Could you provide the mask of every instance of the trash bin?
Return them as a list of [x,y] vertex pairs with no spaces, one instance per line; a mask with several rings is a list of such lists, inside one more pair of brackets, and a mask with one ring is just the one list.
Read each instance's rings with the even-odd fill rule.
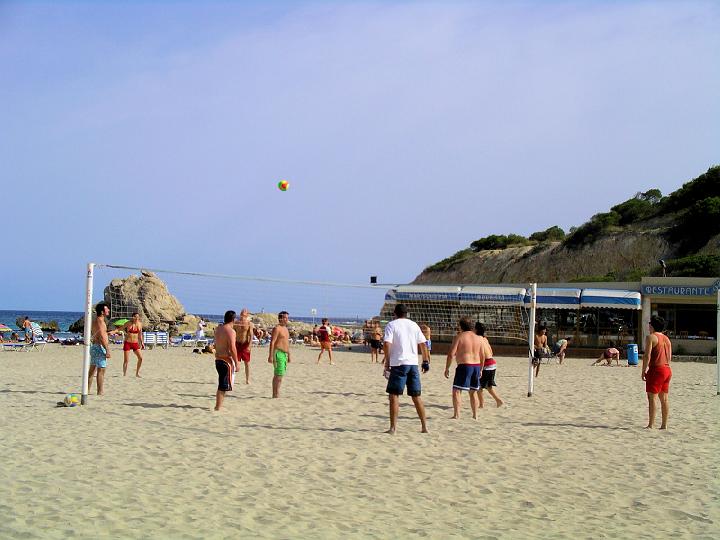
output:
[[628,365],[638,365],[639,361],[638,350],[638,344],[627,344],[627,355]]

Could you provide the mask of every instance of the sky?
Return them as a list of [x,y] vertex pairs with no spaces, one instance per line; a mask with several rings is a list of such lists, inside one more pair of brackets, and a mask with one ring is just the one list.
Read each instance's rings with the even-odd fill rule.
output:
[[[667,194],[720,162],[720,3],[687,0],[675,2],[570,1],[500,2],[0,2],[0,150],[5,246],[0,273],[0,309],[83,310],[86,263],[90,262],[235,275],[364,284],[374,274],[383,283],[408,283],[427,266],[490,234],[530,234],[557,224],[567,230],[641,191],[657,187]],[[276,187],[281,178],[291,182],[286,193]]]

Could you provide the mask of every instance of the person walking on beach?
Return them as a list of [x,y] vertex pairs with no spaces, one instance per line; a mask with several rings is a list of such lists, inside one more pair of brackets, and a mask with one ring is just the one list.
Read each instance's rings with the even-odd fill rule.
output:
[[665,320],[658,316],[652,316],[649,323],[651,333],[646,337],[641,376],[642,380],[646,382],[646,390],[648,401],[648,422],[647,429],[652,429],[654,425],[656,408],[656,396],[658,396],[661,404],[661,424],[660,429],[667,429],[667,422],[669,414],[669,386],[672,375],[672,371],[670,365],[672,357],[672,348],[670,340],[663,332],[666,326]]
[[143,360],[141,352],[145,348],[143,340],[142,328],[139,313],[132,313],[132,320],[127,322],[123,327],[125,335],[123,346],[124,359],[123,364],[123,376],[126,376],[129,363],[129,357],[130,351],[133,351],[137,358],[136,373],[136,377],[140,379],[140,370]]
[[203,340],[205,339],[205,335],[204,330],[206,326],[206,324],[202,317],[200,317],[197,326],[195,339],[198,340]]
[[249,366],[251,355],[251,350],[252,340],[254,333],[254,326],[250,318],[249,312],[247,308],[242,308],[239,320],[235,322],[234,328],[236,333],[236,345],[238,360],[243,362],[245,371],[246,384],[250,384],[250,370]]
[[421,396],[421,388],[420,373],[418,367],[418,346],[425,359],[429,357],[425,343],[426,339],[417,323],[407,318],[407,307],[403,304],[397,304],[394,309],[395,319],[386,325],[384,332],[384,365],[388,380],[386,391],[389,395],[390,428],[386,433],[395,434],[399,412],[399,397],[404,391],[407,385],[407,393],[412,399],[422,427],[421,432],[427,433],[426,415],[424,406]]
[[479,399],[476,395],[480,388],[480,380],[484,359],[484,341],[473,330],[473,322],[467,317],[462,317],[459,321],[460,332],[455,336],[446,360],[445,378],[449,378],[449,370],[454,358],[457,363],[452,389],[453,414],[452,419],[458,419],[460,415],[461,399],[462,390],[469,391],[470,402],[473,418],[477,420],[477,412]]
[[493,351],[488,339],[485,336],[485,325],[479,321],[475,323],[475,333],[482,338],[483,342],[484,354],[485,359],[483,365],[480,380],[480,389],[477,395],[480,409],[484,406],[483,391],[485,388],[495,401],[498,408],[504,404],[497,394],[494,388],[496,386],[495,379],[497,364],[493,357]]
[[216,394],[216,402],[214,410],[219,411],[222,406],[226,392],[233,390],[233,375],[238,369],[237,353],[235,344],[236,340],[235,332],[233,325],[236,314],[234,311],[230,310],[224,314],[224,323],[216,328],[214,337],[215,341],[215,365],[218,376],[218,388]]
[[273,364],[274,370],[274,374],[272,382],[272,398],[280,398],[280,389],[283,377],[287,370],[287,365],[290,361],[289,334],[287,326],[289,315],[288,311],[281,311],[278,315],[279,324],[273,329],[270,344],[268,363]]
[[319,364],[322,356],[325,351],[327,351],[329,357],[330,365],[334,365],[332,357],[332,328],[327,318],[323,318],[322,323],[317,332],[318,337],[321,349],[317,359],[317,364]]
[[111,358],[107,329],[106,320],[110,313],[109,307],[105,302],[100,302],[95,306],[96,317],[92,324],[91,328],[90,365],[88,379],[88,395],[90,392],[93,378],[97,372],[97,395],[104,395],[104,377],[107,364],[107,360]]
[[373,321],[369,331],[369,341],[371,356],[371,363],[380,362],[379,352],[382,347],[382,343],[383,331],[379,321]]

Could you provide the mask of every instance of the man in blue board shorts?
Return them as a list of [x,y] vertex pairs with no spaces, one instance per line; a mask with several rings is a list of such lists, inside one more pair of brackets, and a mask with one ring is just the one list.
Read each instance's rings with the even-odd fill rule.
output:
[[418,366],[418,346],[421,350],[424,360],[429,360],[429,354],[425,345],[426,339],[417,323],[407,318],[407,307],[402,304],[397,304],[394,309],[395,319],[386,326],[384,333],[384,346],[385,361],[384,365],[388,378],[386,391],[389,395],[390,423],[390,428],[386,433],[395,434],[397,421],[399,413],[399,398],[407,386],[407,393],[412,399],[421,422],[422,433],[427,433],[426,416],[423,402],[421,396],[421,387],[420,374]]

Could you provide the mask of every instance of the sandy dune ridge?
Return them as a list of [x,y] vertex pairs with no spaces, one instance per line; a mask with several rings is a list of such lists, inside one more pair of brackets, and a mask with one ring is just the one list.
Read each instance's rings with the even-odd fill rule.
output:
[[402,398],[398,435],[383,435],[388,424],[384,377],[365,351],[336,352],[337,366],[315,365],[317,350],[296,346],[280,400],[269,399],[272,371],[265,348],[252,350],[253,384],[237,384],[222,413],[212,413],[216,380],[213,358],[180,349],[147,351],[141,379],[122,377],[122,351],[113,348],[104,397],[92,397],[89,407],[54,408],[67,391],[78,391],[82,349],[47,346],[43,352],[0,354],[1,460],[0,537],[20,538],[333,538],[337,537],[526,538],[716,538],[720,529],[720,475],[718,471],[720,400],[715,394],[713,364],[675,364],[671,396],[670,431],[645,431],[646,403],[638,368],[589,367],[590,360],[568,359],[566,365],[543,366],[533,399],[526,398],[527,364],[522,358],[498,358],[498,390],[509,406],[497,410],[489,396],[477,422],[472,421],[466,399],[462,419],[451,421],[450,383],[442,375],[444,358],[435,355],[430,373],[422,377],[431,433],[423,436],[409,397]]

